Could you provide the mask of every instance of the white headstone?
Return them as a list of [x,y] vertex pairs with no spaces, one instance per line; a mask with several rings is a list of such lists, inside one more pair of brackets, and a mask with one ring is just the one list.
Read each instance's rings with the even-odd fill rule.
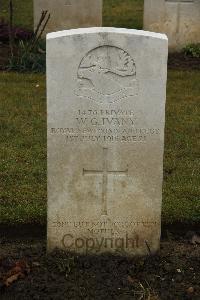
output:
[[188,44],[193,43],[200,43],[200,0],[144,0],[144,29],[149,31],[160,32],[167,34],[169,41],[169,48],[171,51],[180,50]]
[[43,35],[47,33],[61,30],[84,27],[102,26],[102,0],[34,0],[34,29],[36,29],[41,16],[42,11],[48,11],[50,14],[50,19],[47,25]]
[[163,159],[166,90],[168,42],[165,35],[134,30],[110,28],[87,28],[47,34],[47,79],[48,101],[48,249],[51,250],[56,247],[83,253],[95,253],[110,252],[130,255],[141,254],[147,254],[149,250],[153,253],[159,248],[161,216]]

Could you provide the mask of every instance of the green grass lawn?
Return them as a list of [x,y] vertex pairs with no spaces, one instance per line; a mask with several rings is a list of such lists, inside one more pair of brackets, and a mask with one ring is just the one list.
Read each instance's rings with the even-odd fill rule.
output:
[[[46,219],[46,204],[47,200],[46,187],[46,111],[45,78],[43,75],[38,75],[10,73],[0,73],[0,84],[1,88],[0,95],[0,108],[3,113],[3,117],[1,123],[2,128],[1,139],[1,147],[2,163],[0,168],[1,178],[1,200],[0,208],[1,214],[0,218],[2,223],[17,223],[36,222],[45,223]],[[199,116],[198,105],[200,101],[199,88],[200,76],[200,72],[196,71],[169,71],[168,81],[166,115],[166,133],[164,167],[163,210],[163,222],[167,223],[176,221],[189,222],[195,222],[200,221],[199,187],[200,177],[198,173],[199,153],[198,140]]]
[[[47,200],[46,187],[46,104],[45,79],[44,75],[39,75],[8,73],[0,72],[0,108],[2,113],[1,124],[1,158],[0,173],[1,177],[0,194],[0,223],[30,223],[37,222],[46,223],[46,204]],[[180,221],[185,222],[200,222],[199,186],[200,178],[198,171],[199,165],[199,157],[198,132],[200,120],[198,107],[200,100],[199,90],[200,86],[200,71],[175,71],[170,70],[168,74],[168,81],[166,115],[166,132],[164,166],[163,205],[163,222],[167,223]],[[110,26],[134,28],[142,28],[143,0],[104,0],[104,26]],[[32,0],[14,0],[14,24],[31,29],[33,28]],[[0,17],[8,18],[8,0],[2,0],[0,4]]]
[[[33,0],[13,0],[13,6],[14,14],[13,23],[18,26],[32,30],[33,30]],[[9,10],[9,0],[1,0],[0,3],[0,18],[5,18],[3,19],[8,20]]]
[[4,113],[1,122],[1,156],[0,172],[1,176],[0,201],[0,222],[6,222],[10,223],[21,222],[33,222],[35,221],[44,222],[46,217],[46,123],[46,107],[45,84],[44,76],[40,75],[26,75],[14,73],[1,73],[0,74],[0,111]]
[[[140,29],[142,28],[143,20],[143,0],[104,0],[103,19],[103,24],[104,26],[133,28]],[[14,24],[22,27],[27,28],[33,30],[33,0],[13,0],[14,14]],[[8,20],[9,6],[9,0],[2,0],[0,3],[0,18],[2,17],[6,20]]]
[[144,0],[104,0],[103,21],[103,25],[105,26],[112,27],[131,28],[138,29],[142,29],[143,25],[143,4]]
[[200,71],[169,71],[168,74],[167,100],[166,111],[165,149],[164,164],[163,208],[163,218],[164,222],[181,221],[187,222],[192,221],[200,221],[200,175],[199,170],[200,164],[200,142],[198,138],[200,131],[200,105],[199,107],[200,99]]

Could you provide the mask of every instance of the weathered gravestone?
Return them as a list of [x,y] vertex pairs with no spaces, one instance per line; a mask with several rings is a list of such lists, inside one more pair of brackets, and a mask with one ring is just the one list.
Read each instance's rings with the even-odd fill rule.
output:
[[192,43],[196,43],[200,42],[200,0],[144,0],[144,29],[156,32],[161,32],[167,34],[169,41],[169,48],[171,51],[180,50],[188,44]]
[[159,248],[161,212],[165,109],[167,66],[167,53],[168,43],[165,35],[134,30],[107,28],[87,28],[48,34],[47,39],[47,77],[48,99],[48,250],[57,247],[72,251],[87,253],[118,252],[122,254],[147,254],[149,250],[153,253]]
[[47,33],[62,30],[82,27],[86,27],[101,26],[102,24],[102,0],[34,0],[34,27],[36,30],[42,12],[47,10],[51,16],[43,35]]

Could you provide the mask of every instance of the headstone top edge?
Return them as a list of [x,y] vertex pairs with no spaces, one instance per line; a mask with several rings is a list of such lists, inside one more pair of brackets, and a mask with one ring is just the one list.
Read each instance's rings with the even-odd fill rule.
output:
[[66,30],[48,33],[46,37],[47,41],[48,40],[69,36],[84,34],[101,33],[119,33],[130,34],[136,36],[142,36],[146,37],[159,39],[168,41],[167,35],[165,34],[152,32],[148,31],[132,29],[121,28],[111,27],[92,27],[88,28],[83,28]]

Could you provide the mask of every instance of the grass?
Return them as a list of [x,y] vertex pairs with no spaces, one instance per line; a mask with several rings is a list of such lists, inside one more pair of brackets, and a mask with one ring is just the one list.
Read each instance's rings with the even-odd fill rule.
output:
[[1,88],[0,95],[0,111],[4,113],[1,122],[1,155],[0,176],[1,174],[0,218],[2,223],[8,222],[13,223],[40,222],[45,221],[46,215],[46,121],[46,102],[44,76],[40,75],[26,75],[14,73],[4,73],[0,72],[0,84]]
[[[45,76],[41,75],[22,74],[12,73],[0,73],[1,99],[0,108],[4,113],[1,123],[2,128],[1,141],[1,147],[2,163],[0,168],[1,180],[1,201],[0,208],[1,214],[0,218],[2,223],[28,223],[32,222],[45,223],[46,219],[46,202],[47,198],[46,189],[46,107],[45,84]],[[199,147],[198,143],[199,113],[198,105],[200,101],[199,88],[200,76],[200,72],[196,71],[169,71],[166,113],[166,133],[164,167],[163,210],[163,222],[166,223],[179,221],[184,222],[196,222],[200,221],[199,187],[200,177],[198,173],[199,165]]]
[[[45,75],[6,73],[0,72],[0,108],[3,113],[1,124],[1,156],[0,174],[1,178],[0,197],[0,222],[6,224],[46,222],[46,202],[47,198],[46,189],[46,112]],[[166,132],[164,166],[163,205],[163,214],[162,219],[164,223],[179,222],[200,222],[199,188],[200,176],[198,172],[199,166],[199,143],[197,138],[200,120],[198,107],[200,100],[199,90],[200,86],[200,71],[186,71],[170,70],[168,74],[168,81],[166,115]],[[104,26],[111,26],[133,28],[142,28],[142,0],[104,0]],[[32,0],[14,0],[14,24],[31,29],[33,21],[32,12]],[[2,0],[0,10],[0,17],[8,18],[8,0]]]
[[143,25],[143,0],[128,0],[124,1],[120,0],[104,0],[103,21],[103,25],[105,26],[112,27],[131,28],[138,29],[142,29]]
[[[13,17],[14,15],[13,23],[18,26],[32,30],[33,30],[33,0],[13,0],[13,8],[14,12]],[[9,0],[1,0],[0,3],[0,18],[3,18],[4,20],[8,20],[9,16]]]
[[199,105],[200,101],[200,95],[199,91],[200,85],[200,71],[169,71],[168,76],[167,101],[166,112],[166,126],[165,147],[164,168],[163,207],[163,218],[165,222],[181,221],[186,222],[200,221],[200,204],[199,200],[200,192],[200,175],[199,171],[200,163],[200,153],[199,155],[200,146],[198,138],[200,131],[199,125],[200,123],[200,109]]
[[[143,19],[143,0],[104,0],[103,14],[104,16],[104,26],[134,28],[138,29],[142,29]],[[14,24],[18,26],[32,30],[33,28],[33,0],[13,0],[14,14]],[[2,0],[0,10],[0,18],[5,18],[3,19],[8,20],[9,8],[9,0]]]

